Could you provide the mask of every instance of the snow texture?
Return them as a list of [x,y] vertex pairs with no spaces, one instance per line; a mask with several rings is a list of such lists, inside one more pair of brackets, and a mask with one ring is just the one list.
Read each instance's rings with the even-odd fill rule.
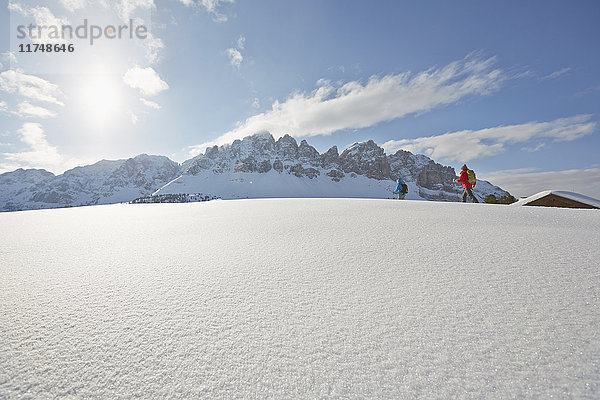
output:
[[597,211],[414,201],[339,199],[255,199],[182,204],[115,205],[17,212],[0,215],[0,398],[207,398],[491,398],[502,399],[563,398],[596,399],[600,398],[600,318],[599,303],[600,215]]
[[551,194],[552,194],[568,199],[576,201],[596,207],[600,208],[600,200],[577,193],[565,191],[555,190],[547,190],[528,197],[523,199],[521,199],[517,202],[513,203],[514,206],[522,206]]

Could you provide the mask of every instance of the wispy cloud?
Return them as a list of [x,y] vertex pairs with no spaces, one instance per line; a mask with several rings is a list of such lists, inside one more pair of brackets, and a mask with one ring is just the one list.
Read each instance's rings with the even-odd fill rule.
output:
[[245,45],[246,38],[244,36],[240,36],[237,41],[237,48],[244,51]]
[[543,143],[539,143],[536,145],[535,146],[523,147],[523,150],[530,152],[536,152],[540,150],[544,147],[545,147],[546,143],[542,142]]
[[138,117],[134,112],[130,111],[129,110],[128,114],[130,118],[131,122],[131,123],[135,125],[138,121]]
[[259,109],[260,107],[260,101],[259,99],[255,97],[253,100],[252,105],[253,108],[255,109]]
[[[39,6],[31,7],[25,7],[17,3],[10,3],[9,1],[8,8],[10,11],[18,13],[25,17],[32,18],[35,23],[38,27],[47,27],[51,26],[58,27],[65,25],[69,25],[69,20],[65,17],[56,17],[48,7]],[[65,40],[53,36],[48,28],[44,30],[41,30],[31,37],[31,40],[36,43],[61,43]]]
[[541,80],[555,79],[565,74],[566,74],[572,70],[573,69],[569,67],[565,67],[552,73],[542,77]]
[[74,12],[87,6],[87,0],[60,0],[61,5],[66,9],[71,12]]
[[201,7],[210,14],[215,22],[226,22],[228,19],[227,15],[220,11],[223,5],[227,3],[234,3],[236,0],[180,0],[178,1],[187,7],[198,6],[196,7]]
[[320,82],[324,85],[309,94],[296,92],[282,103],[275,101],[270,111],[252,116],[233,129],[213,141],[189,148],[191,155],[198,154],[208,145],[229,143],[236,139],[261,131],[270,131],[276,138],[288,133],[297,137],[320,135],[328,135],[336,131],[368,127],[383,121],[387,121],[403,117],[410,114],[427,112],[435,108],[453,103],[471,95],[485,95],[497,89],[504,80],[502,71],[495,69],[495,58],[483,58],[475,54],[441,68],[434,68],[415,74],[407,73],[370,78],[365,85],[355,80],[337,88],[325,80]]
[[538,172],[533,169],[505,170],[492,172],[487,174],[482,174],[481,178],[489,181],[507,190],[517,197],[525,196],[529,196],[545,190],[564,190],[578,192],[596,198],[600,198],[600,168],[590,168],[588,169],[576,169],[557,171],[552,171]]
[[416,153],[423,153],[435,159],[442,159],[463,162],[478,158],[499,154],[505,150],[505,145],[513,143],[522,143],[535,139],[550,139],[556,141],[570,141],[593,133],[597,126],[596,122],[590,121],[592,115],[578,115],[573,117],[557,119],[549,122],[531,122],[517,125],[501,126],[474,131],[468,130],[448,133],[436,136],[423,137],[414,139],[392,140],[385,143],[381,146],[389,153],[402,149]]
[[244,36],[240,36],[236,43],[236,48],[228,48],[225,52],[229,59],[231,65],[238,69],[239,69],[242,62],[243,62],[244,58],[241,52],[245,47],[245,43],[246,39]]
[[137,66],[128,70],[123,77],[123,81],[129,86],[140,91],[141,94],[145,96],[153,96],[169,88],[168,84],[159,77],[158,73],[153,68],[149,67],[143,69]]
[[201,0],[200,3],[206,10],[206,11],[212,15],[215,22],[225,22],[228,20],[228,16],[220,11],[221,6],[226,3],[234,3],[234,0]]
[[143,43],[144,43],[146,53],[145,54],[146,58],[150,64],[155,64],[160,61],[160,51],[165,48],[164,42],[160,38],[156,37],[151,33],[148,33],[146,38]]
[[58,99],[64,96],[57,85],[33,75],[29,75],[13,70],[8,70],[0,73],[0,91],[4,91],[10,93],[16,93],[34,100],[49,103],[60,105],[64,105],[64,103]]
[[154,0],[119,0],[116,5],[116,11],[119,16],[123,21],[128,22],[129,20],[134,14],[138,9],[142,11],[149,11],[156,8]]
[[26,101],[18,104],[18,110],[17,114],[21,116],[31,116],[39,118],[48,118],[55,117],[56,113],[47,109],[43,107],[33,105]]
[[161,108],[161,106],[155,102],[148,100],[144,98],[140,98],[140,101],[146,106],[157,110]]
[[[0,53],[0,60],[8,65],[9,67],[14,65],[17,64],[17,59],[14,52],[7,51],[9,52]],[[4,68],[2,67],[0,67],[0,68]]]
[[24,123],[22,127],[18,131],[21,142],[28,147],[27,151],[8,153],[3,153],[5,161],[0,167],[5,170],[11,170],[19,167],[28,168],[51,168],[62,165],[64,159],[59,153],[56,147],[50,145],[47,140],[41,124],[37,123]]
[[243,60],[243,57],[240,51],[236,49],[232,48],[228,48],[226,51],[227,56],[229,57],[229,61],[232,66],[239,69],[240,66]]
[[39,123],[27,122],[17,131],[20,141],[25,147],[22,151],[0,153],[0,155],[4,158],[0,160],[0,173],[11,171],[20,168],[42,168],[50,171],[54,173],[61,173],[70,168],[80,165],[88,164],[92,160],[87,160],[67,157],[60,153],[57,147],[50,144],[48,141],[42,125]]

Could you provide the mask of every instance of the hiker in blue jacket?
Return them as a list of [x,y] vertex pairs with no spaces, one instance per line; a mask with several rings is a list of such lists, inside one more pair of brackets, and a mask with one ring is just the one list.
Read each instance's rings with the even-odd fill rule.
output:
[[398,195],[398,200],[401,200],[405,198],[405,196],[408,192],[408,188],[401,178],[398,178],[396,182],[397,182],[397,187],[395,191],[393,193]]

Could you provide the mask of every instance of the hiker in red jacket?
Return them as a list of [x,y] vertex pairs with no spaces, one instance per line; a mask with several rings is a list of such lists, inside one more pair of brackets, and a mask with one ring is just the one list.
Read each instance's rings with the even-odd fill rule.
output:
[[462,198],[462,202],[466,202],[467,197],[469,197],[473,203],[480,203],[474,195],[472,189],[476,185],[475,174],[471,170],[472,176],[471,183],[469,180],[469,172],[468,168],[465,163],[461,168],[461,173],[459,178],[454,181],[462,183],[464,190]]

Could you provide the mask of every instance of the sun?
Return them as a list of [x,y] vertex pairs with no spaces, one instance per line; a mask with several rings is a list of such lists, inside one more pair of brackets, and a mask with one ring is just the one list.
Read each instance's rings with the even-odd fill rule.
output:
[[95,125],[106,125],[112,123],[122,113],[124,100],[124,95],[122,86],[115,76],[99,74],[87,76],[81,83],[81,87],[77,90],[80,92],[80,105],[84,118]]

